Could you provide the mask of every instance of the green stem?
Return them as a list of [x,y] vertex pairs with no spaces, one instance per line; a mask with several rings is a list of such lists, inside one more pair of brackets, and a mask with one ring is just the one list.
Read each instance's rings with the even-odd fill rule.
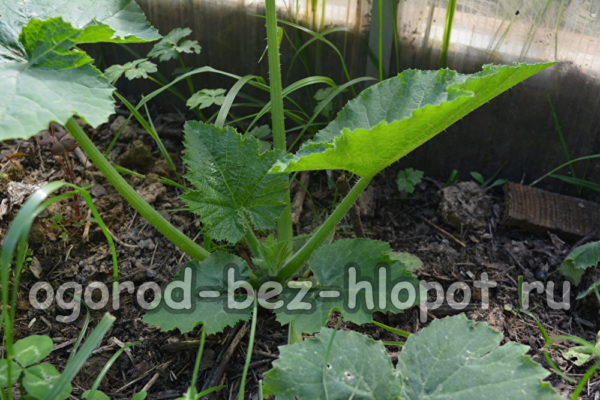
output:
[[399,36],[397,16],[398,14],[398,1],[392,1],[392,7],[394,39],[395,67],[396,65],[395,73],[400,73],[400,53]]
[[246,231],[245,240],[251,252],[254,256],[258,256],[259,254],[260,245],[259,241],[254,232],[250,224],[246,222]]
[[576,400],[580,398],[581,397],[579,397],[589,379],[593,376],[596,371],[600,366],[600,362],[598,362],[588,369],[581,379],[576,388],[572,394],[570,399],[572,400]]
[[286,281],[294,275],[306,262],[315,250],[320,247],[330,234],[334,231],[336,226],[347,213],[356,201],[362,192],[366,189],[372,178],[362,177],[354,186],[337,206],[333,212],[321,226],[314,232],[309,240],[305,243],[303,247],[294,254],[286,263],[278,274],[278,278],[280,282]]
[[453,22],[457,1],[458,0],[448,0],[448,4],[447,9],[445,26],[444,30],[442,47],[441,51],[440,60],[440,68],[445,68],[447,65],[447,59],[449,47],[452,28]]
[[379,81],[382,81],[384,77],[383,68],[383,0],[378,0],[378,5],[377,3],[378,9],[378,67]]
[[[195,89],[191,77],[187,76],[189,77],[186,77],[186,81],[190,95],[191,96],[195,93]],[[178,60],[182,69],[184,74],[188,73],[188,69],[185,63],[181,54],[178,54]]]
[[200,369],[206,337],[206,331],[203,326],[201,333],[200,342],[197,354],[192,375],[192,379],[190,387],[190,390],[194,396],[196,395],[196,385],[198,376]]
[[147,203],[125,180],[113,167],[111,164],[97,148],[79,125],[75,119],[70,118],[65,126],[66,128],[95,165],[105,176],[108,180],[134,209],[156,228],[162,234],[180,249],[194,259],[201,260],[205,259],[210,253],[205,249],[197,244],[167,221],[160,213]]
[[[174,88],[169,87],[167,90],[174,95],[185,104],[186,104],[187,100],[179,91]],[[154,76],[149,75],[147,79],[159,86],[162,87],[164,86],[164,83],[153,77]]]
[[237,400],[244,400],[244,395],[246,383],[246,380],[248,373],[252,356],[256,331],[257,318],[258,310],[258,302],[256,297],[254,300],[251,327],[250,335],[249,340],[245,362],[241,379],[240,387],[238,393]]
[[[277,30],[277,20],[275,0],[266,0],[266,23],[269,72],[271,103],[272,129],[274,149],[286,152],[287,148],[284,118],[284,113],[282,89],[279,48]],[[288,184],[288,192],[286,195],[286,207],[281,218],[278,223],[278,236],[279,240],[285,242],[290,250],[292,249],[292,240],[293,236],[289,188]]]

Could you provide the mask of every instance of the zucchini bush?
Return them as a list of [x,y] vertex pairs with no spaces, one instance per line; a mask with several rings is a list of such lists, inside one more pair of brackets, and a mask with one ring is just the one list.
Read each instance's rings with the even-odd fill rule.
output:
[[[386,242],[360,238],[331,241],[335,228],[377,174],[482,105],[522,81],[553,64],[485,65],[480,73],[463,74],[447,69],[435,71],[409,70],[369,87],[348,103],[329,124],[293,153],[288,152],[284,116],[284,91],[281,84],[278,32],[274,0],[266,0],[269,86],[254,77],[239,77],[227,95],[211,103],[222,105],[215,124],[191,120],[184,125],[186,178],[190,186],[181,198],[200,217],[207,240],[245,247],[252,256],[244,258],[224,251],[209,252],[173,227],[136,193],[101,154],[76,121],[74,115],[94,126],[106,122],[114,110],[114,69],[106,76],[94,66],[92,58],[76,46],[85,43],[109,42],[120,43],[151,41],[161,38],[132,0],[1,0],[0,13],[0,139],[29,138],[53,121],[64,125],[95,164],[135,209],[192,258],[173,281],[192,280],[191,291],[172,291],[174,299],[159,301],[143,320],[164,330],[179,329],[183,334],[202,324],[202,339],[242,320],[252,319],[250,344],[238,399],[243,398],[259,306],[273,309],[279,322],[290,327],[290,344],[281,348],[281,357],[265,377],[264,392],[282,399],[533,399],[560,399],[548,384],[541,381],[548,373],[525,355],[528,347],[512,343],[499,346],[502,335],[461,315],[440,320],[410,337],[394,367],[382,344],[357,333],[322,328],[334,310],[345,320],[360,324],[371,322],[373,312],[399,312],[425,299],[414,272],[421,262],[409,254],[396,253]],[[341,169],[357,177],[353,187],[316,231],[306,237],[293,238],[289,195],[290,172]],[[243,85],[250,82],[270,93],[273,147],[265,150],[254,135],[240,133],[226,121],[232,102]],[[350,291],[343,282],[350,265],[361,278],[376,280],[386,266],[390,285],[375,288],[375,298],[394,298],[371,305],[349,305]],[[417,295],[411,297],[393,293],[392,286],[400,284]],[[182,75],[183,80],[195,73],[220,72],[204,66]],[[289,306],[301,295],[308,306],[300,311]],[[143,100],[136,109],[175,83],[178,79]],[[185,398],[196,398],[195,378]],[[313,338],[302,341],[302,333],[317,333]],[[147,64],[140,76],[156,71]],[[324,299],[324,290],[338,294]]]

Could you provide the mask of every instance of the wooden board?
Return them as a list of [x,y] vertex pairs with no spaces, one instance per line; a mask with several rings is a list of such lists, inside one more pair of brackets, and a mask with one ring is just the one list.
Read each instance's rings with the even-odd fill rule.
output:
[[513,183],[507,183],[504,187],[505,199],[503,225],[514,226],[526,230],[540,233],[550,231],[573,237],[581,237],[600,232],[600,204],[531,187]]

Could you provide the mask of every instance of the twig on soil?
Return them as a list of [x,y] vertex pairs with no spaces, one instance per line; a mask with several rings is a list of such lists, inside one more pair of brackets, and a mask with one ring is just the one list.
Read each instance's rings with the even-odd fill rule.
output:
[[[174,353],[182,351],[197,350],[200,340],[186,340],[184,341],[180,341],[172,343],[165,344],[160,347],[161,351],[169,352],[170,353]],[[206,341],[209,342],[209,340]]]
[[455,236],[441,227],[421,216],[419,216],[419,218],[449,238],[457,244],[464,248],[466,244]]
[[76,339],[70,339],[66,341],[55,345],[54,344],[52,350],[53,352],[66,347],[74,343],[75,343]]
[[67,250],[66,253],[64,261],[66,265],[70,257],[70,256],[72,249],[73,251],[74,245],[70,245]]
[[[131,349],[132,348],[126,348],[124,351],[127,355],[133,365],[137,368],[137,363],[133,356]],[[109,339],[109,343],[113,343],[122,348],[126,347],[126,344],[117,338],[116,337],[112,337]]]
[[87,157],[83,151],[78,147],[74,150],[74,152],[75,154],[82,165],[83,165],[84,169],[86,169],[91,166],[92,166],[92,164]]
[[86,224],[85,224],[83,233],[82,238],[84,242],[88,242],[89,238],[89,233],[91,225],[91,209],[88,209],[87,215],[86,218]]
[[136,248],[139,246],[135,245],[128,244],[119,239],[108,227],[106,228],[112,237],[113,237],[114,241],[123,246],[130,248]]
[[148,382],[141,390],[143,392],[149,392],[152,387],[156,382],[162,374],[163,375],[167,370],[167,369],[173,362],[174,361],[170,360],[165,363],[159,366],[157,371]]
[[[238,329],[230,342],[219,355],[218,360],[218,365],[214,368],[202,387],[202,390],[206,390],[211,387],[218,386],[222,378],[228,363],[240,342],[249,330],[249,326],[247,323],[243,323]],[[233,329],[231,333],[236,332]],[[230,333],[229,337],[231,337]]]
[[149,369],[143,373],[143,374],[129,382],[123,386],[114,391],[114,393],[118,393],[123,391],[129,387],[133,385],[143,379],[153,371],[158,368],[160,368],[164,365],[158,365]]
[[155,257],[158,247],[158,243],[156,243],[154,248],[152,256],[150,262],[149,268],[152,268],[153,264],[154,266]]

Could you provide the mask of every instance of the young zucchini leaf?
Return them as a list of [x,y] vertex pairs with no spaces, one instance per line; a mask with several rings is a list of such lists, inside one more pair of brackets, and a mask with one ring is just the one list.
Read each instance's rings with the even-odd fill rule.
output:
[[108,0],[100,2],[95,0],[30,0],[15,2],[11,0],[0,0],[0,94],[0,140],[16,138],[27,138],[46,128],[49,122],[54,121],[64,124],[75,113],[94,126],[106,121],[114,111],[112,93],[114,89],[100,71],[91,65],[93,61],[85,52],[74,48],[77,44],[104,42],[140,42],[159,39],[160,35],[147,21],[141,10],[133,0]]
[[[336,311],[340,312],[344,319],[359,324],[371,323],[373,311],[398,313],[419,303],[421,298],[421,290],[417,279],[410,271],[412,267],[400,261],[387,243],[368,239],[343,239],[322,247],[314,252],[308,263],[316,278],[318,284],[308,292],[304,300],[312,305],[310,310],[292,310],[293,301],[300,293],[300,288],[285,288],[282,294],[286,306],[276,310],[278,322],[285,324],[292,322],[295,330],[305,333],[317,332],[325,325],[331,312]],[[323,297],[323,291],[340,293],[335,297]],[[394,291],[394,287],[403,289]]]
[[383,81],[367,89],[346,105],[329,125],[317,133],[313,140],[304,144],[296,154],[278,162],[271,172],[331,169],[346,170],[361,176],[370,177],[409,153],[469,113],[520,82],[554,64],[550,63],[532,65],[515,63],[511,66],[501,65],[485,65],[482,71],[471,75],[458,73],[447,69],[436,71],[407,70],[395,77]]
[[549,384],[541,381],[550,374],[526,355],[529,347],[511,341],[501,346],[502,334],[490,328],[487,324],[469,320],[461,314],[434,321],[426,328],[410,336],[398,358],[397,371],[403,382],[402,398],[408,400],[430,400],[443,398],[452,400],[483,399],[494,400],[515,399],[557,400],[562,398],[552,388]]
[[566,277],[569,281],[575,285],[579,285],[584,274],[588,268],[595,267],[600,263],[600,241],[586,243],[576,248],[566,256],[559,269],[562,275]]
[[190,208],[200,216],[207,234],[214,239],[237,243],[246,233],[250,226],[259,229],[273,229],[285,207],[285,198],[288,181],[286,175],[272,175],[267,173],[280,154],[275,151],[261,152],[258,140],[252,136],[242,136],[229,127],[221,129],[213,125],[192,121],[185,124],[185,160],[188,170],[185,178],[197,188],[184,194],[183,199]]
[[[232,267],[234,274],[232,278],[236,281],[247,281],[249,277],[249,268],[245,261],[235,255],[221,252],[214,252],[202,262],[194,261],[187,263],[168,285],[164,292],[166,297],[171,297],[168,301],[162,300],[157,307],[148,311],[143,318],[144,322],[159,327],[164,331],[179,329],[183,334],[191,331],[195,326],[202,324],[207,334],[219,333],[227,326],[232,326],[240,320],[246,320],[250,318],[251,306],[240,310],[233,309],[228,306],[227,294],[227,287],[234,287],[227,282],[228,277],[227,270]],[[243,295],[236,295],[236,300],[242,303],[245,299]],[[208,296],[209,292],[217,292],[217,296]]]
[[431,400],[435,399],[458,400],[502,400],[506,399],[523,400],[558,400],[562,398],[546,383],[541,381],[550,374],[525,355],[529,347],[511,342],[501,346],[502,335],[482,323],[470,321],[463,314],[434,321],[420,332],[410,335],[399,356],[397,368],[393,367],[381,343],[354,332],[338,331],[334,337],[332,329],[324,328],[315,338],[306,340],[302,343],[280,347],[280,358],[273,363],[273,369],[265,374],[264,389],[265,395],[276,395],[279,400],[293,399],[330,400],[354,399],[403,400]]
[[273,368],[264,375],[264,396],[275,395],[280,400],[308,399],[313,400],[363,399],[392,400],[397,399],[401,391],[401,382],[396,376],[391,360],[386,352],[382,342],[376,341],[356,332],[348,331],[338,331],[323,327],[319,334],[299,344],[280,346],[280,358],[273,362]]

